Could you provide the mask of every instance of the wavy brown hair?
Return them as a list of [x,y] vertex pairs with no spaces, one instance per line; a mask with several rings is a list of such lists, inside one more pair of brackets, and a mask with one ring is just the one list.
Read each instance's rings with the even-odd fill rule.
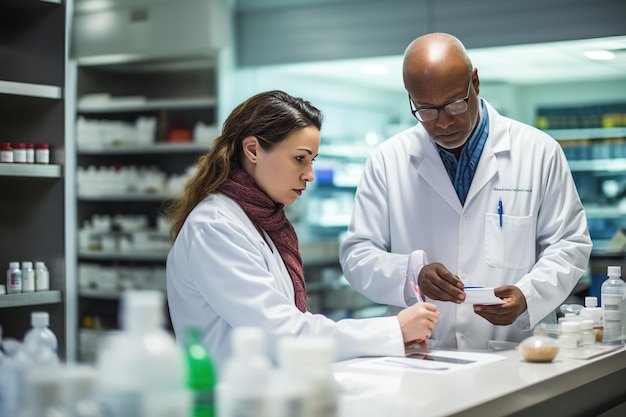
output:
[[235,108],[223,124],[222,133],[214,142],[210,151],[199,158],[196,171],[186,184],[183,193],[164,210],[165,215],[171,220],[170,235],[172,241],[176,238],[189,214],[206,196],[217,191],[220,185],[237,169],[241,167],[242,147],[243,138],[254,136],[262,138],[259,142],[261,147],[267,151],[287,137],[293,130],[307,127],[312,125],[321,130],[322,115],[319,110],[303,99],[291,96],[283,91],[274,90],[257,94],[249,98]]

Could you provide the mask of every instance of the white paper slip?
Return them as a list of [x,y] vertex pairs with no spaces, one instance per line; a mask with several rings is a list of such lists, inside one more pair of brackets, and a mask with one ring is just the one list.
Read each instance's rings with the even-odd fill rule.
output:
[[353,366],[361,368],[406,372],[431,373],[447,373],[482,365],[503,360],[506,358],[498,354],[471,352],[437,350],[421,351],[417,351],[409,352],[406,357],[381,357],[368,359],[356,362]]
[[503,300],[495,296],[493,288],[487,287],[465,287],[464,289],[466,296],[464,303],[471,304],[496,305],[501,304],[505,304]]

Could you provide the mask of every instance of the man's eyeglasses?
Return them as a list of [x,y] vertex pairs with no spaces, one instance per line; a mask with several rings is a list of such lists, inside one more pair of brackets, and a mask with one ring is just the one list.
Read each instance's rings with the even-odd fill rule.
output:
[[409,100],[411,111],[414,116],[419,121],[423,123],[432,121],[438,118],[439,111],[443,109],[447,114],[453,116],[465,113],[468,109],[469,94],[471,86],[471,75],[470,77],[466,97],[454,101],[443,106],[423,108],[418,109],[409,94]]

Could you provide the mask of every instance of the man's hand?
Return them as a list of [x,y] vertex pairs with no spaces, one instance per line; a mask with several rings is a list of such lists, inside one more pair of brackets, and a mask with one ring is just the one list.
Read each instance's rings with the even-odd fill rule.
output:
[[500,305],[474,305],[474,312],[484,318],[491,323],[495,325],[511,325],[520,315],[526,311],[527,307],[526,299],[522,292],[518,287],[510,285],[505,285],[494,289],[494,294],[506,302]]
[[465,298],[465,292],[462,290],[463,284],[461,280],[440,263],[431,263],[422,268],[418,276],[418,285],[421,293],[433,300],[446,301],[454,302],[458,304],[463,302]]

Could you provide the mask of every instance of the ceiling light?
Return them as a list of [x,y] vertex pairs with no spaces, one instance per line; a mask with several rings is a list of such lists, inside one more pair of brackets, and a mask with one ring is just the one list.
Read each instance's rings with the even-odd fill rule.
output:
[[370,65],[365,65],[361,67],[361,72],[365,74],[372,75],[383,75],[388,73],[388,69],[385,65],[377,64],[368,64]]
[[609,51],[605,50],[596,50],[592,51],[587,51],[583,54],[588,58],[594,60],[610,60],[615,58],[615,54]]

